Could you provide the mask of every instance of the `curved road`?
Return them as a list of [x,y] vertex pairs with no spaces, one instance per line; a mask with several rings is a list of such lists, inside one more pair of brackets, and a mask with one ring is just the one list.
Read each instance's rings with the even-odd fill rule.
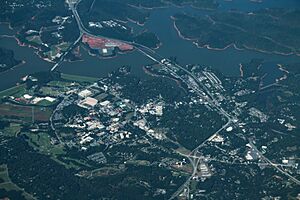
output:
[[[196,156],[196,155],[199,150],[205,143],[209,141],[214,137],[220,132],[226,128],[231,124],[236,122],[233,117],[220,106],[217,101],[210,92],[208,88],[199,81],[195,75],[183,67],[178,64],[172,64],[183,71],[196,82],[198,86],[204,90],[207,95],[206,99],[212,107],[216,109],[220,115],[222,115],[227,119],[227,123],[196,147],[189,155],[182,154],[178,152],[177,153],[188,158],[191,163],[193,167],[193,172],[189,178],[184,182],[170,198],[170,199],[174,199],[180,195],[184,189],[188,187],[192,179],[197,173],[199,163],[201,159]],[[84,34],[94,37],[101,37],[101,38],[117,40],[124,43],[129,44],[133,46],[140,52],[144,55],[158,64],[164,67],[168,68],[172,71],[169,67],[161,62],[164,57],[160,55],[152,49],[140,44],[133,42],[126,41],[112,38],[105,37],[100,35],[95,35],[88,31],[83,24],[77,11],[77,7],[81,0],[66,0],[77,22],[80,33],[79,37],[61,57],[59,61],[51,68],[51,72],[52,71],[56,70],[60,65],[68,54],[81,40]],[[260,155],[262,159],[269,163],[274,168],[288,177],[296,184],[300,185],[300,181],[284,171],[278,167],[278,166],[262,155],[252,143],[250,142]],[[203,96],[201,91],[197,88],[191,87],[194,92],[200,96]],[[180,79],[187,84],[186,80]]]

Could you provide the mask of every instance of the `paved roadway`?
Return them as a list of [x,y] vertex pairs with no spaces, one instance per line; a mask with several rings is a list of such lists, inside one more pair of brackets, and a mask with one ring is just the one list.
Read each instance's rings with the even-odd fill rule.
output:
[[[194,158],[200,148],[208,141],[212,138],[218,133],[229,125],[232,121],[229,114],[217,105],[217,101],[213,97],[209,90],[190,72],[183,67],[176,63],[175,66],[187,73],[191,77],[192,77],[197,84],[204,88],[209,98],[205,99],[223,115],[228,119],[228,122],[220,129],[194,149],[189,156],[186,156],[190,161],[193,167],[193,171],[192,175],[188,178],[184,184],[180,186],[176,192],[172,196],[170,199],[176,198],[182,191],[185,188],[189,185],[192,178],[196,175],[198,166],[201,159]],[[77,11],[77,6],[81,0],[78,1],[74,0],[68,2],[69,6],[72,11],[78,25],[80,32],[80,37],[74,42],[73,46],[75,46],[79,43],[81,39],[83,34],[94,37],[99,37],[108,39],[112,39],[98,35],[94,35],[87,30],[83,24]],[[168,67],[160,62],[164,57],[160,55],[152,49],[138,43],[119,40],[120,41],[129,44],[133,45],[136,49],[144,55],[158,64],[164,67]],[[61,61],[54,65],[51,71],[54,71],[61,63],[69,51],[68,51],[62,56]],[[201,91],[194,88],[193,89],[198,95],[203,96]],[[185,80],[181,79],[182,81],[186,82]]]
[[[192,179],[197,173],[197,169],[201,159],[196,155],[200,149],[205,143],[209,141],[214,137],[220,132],[226,128],[234,122],[234,118],[219,105],[217,100],[213,96],[210,92],[208,88],[197,79],[197,77],[185,68],[180,65],[175,63],[174,65],[185,72],[190,77],[196,82],[198,86],[204,90],[208,97],[206,99],[213,108],[214,108],[222,115],[227,119],[227,123],[221,127],[218,131],[214,132],[213,134],[200,144],[188,155],[182,155],[188,158],[191,163],[193,167],[193,172],[191,176],[183,183],[171,197],[170,199],[175,199],[185,189],[183,188],[188,188],[189,184]],[[58,63],[57,63],[52,67],[51,71],[54,71],[63,61],[66,55],[80,42],[83,35],[85,34],[94,37],[99,37],[108,39],[112,39],[114,38],[109,38],[99,35],[95,35],[91,33],[87,30],[83,24],[77,11],[77,6],[82,0],[68,0],[67,2],[69,6],[72,11],[78,25],[79,31],[80,31],[80,35],[70,48],[69,50],[64,53]],[[138,43],[121,40],[117,40],[131,45],[132,45],[140,52],[144,55],[158,64],[164,67],[169,67],[164,64],[160,62],[164,57],[160,55],[152,49]],[[294,182],[300,185],[300,181],[295,178],[278,167],[278,166],[262,155],[262,153],[254,146],[261,157],[273,167],[290,178]],[[203,96],[202,91],[192,87],[192,88],[197,95]],[[185,80],[181,79],[182,81],[186,82]]]

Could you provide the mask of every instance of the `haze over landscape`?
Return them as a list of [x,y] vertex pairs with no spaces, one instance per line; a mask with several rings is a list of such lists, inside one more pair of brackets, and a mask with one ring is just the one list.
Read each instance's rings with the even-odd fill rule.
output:
[[181,199],[265,199],[300,199],[300,137],[299,133],[300,119],[300,2],[296,0],[90,0],[11,0],[1,2],[0,15],[0,199],[88,199]]

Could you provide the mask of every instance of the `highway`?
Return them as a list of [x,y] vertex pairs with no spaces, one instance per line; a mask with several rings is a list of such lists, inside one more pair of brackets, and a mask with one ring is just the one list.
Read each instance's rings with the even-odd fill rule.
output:
[[52,67],[50,71],[52,72],[53,71],[57,69],[64,60],[67,55],[74,49],[81,40],[83,34],[80,33],[80,35],[76,41],[68,48],[68,50],[63,53],[60,58],[58,62]]
[[[84,32],[81,29],[81,21],[79,17],[76,8],[76,4],[77,6],[79,2],[80,3],[81,0],[78,1],[74,0],[68,0],[67,2],[69,6],[70,9],[72,9],[73,15],[74,15],[79,28],[80,34],[76,41],[69,47],[67,51],[66,50],[60,58],[58,62],[52,67],[50,71],[52,72],[56,70],[64,60],[67,55],[80,43]],[[77,15],[74,14],[75,11]]]
[[100,37],[106,39],[111,39],[119,41],[124,43],[129,44],[133,46],[138,49],[139,48],[147,49],[147,51],[154,53],[156,52],[152,49],[143,45],[133,42],[126,41],[118,39],[109,38],[104,36],[99,35],[95,35],[89,32],[85,27],[82,22],[78,13],[77,8],[78,4],[83,0],[68,0],[67,2],[72,12],[78,26],[79,32],[80,30],[80,35],[76,41],[71,45],[67,51],[63,53],[58,62],[52,67],[50,71],[55,71],[61,64],[64,60],[68,53],[72,51],[74,47],[76,47],[81,41],[82,37],[84,34],[88,36],[95,37]]
[[277,170],[286,176],[292,181],[298,185],[300,185],[300,180],[299,180],[292,176],[291,175],[280,168],[279,168],[278,164],[276,164],[271,161],[262,154],[252,142],[252,141],[249,140],[249,143],[254,150],[258,153],[262,160],[266,161],[268,163]]
[[[198,166],[202,159],[198,157],[197,154],[202,147],[219,133],[228,127],[228,126],[237,122],[237,119],[235,119],[226,111],[218,104],[218,102],[211,93],[209,89],[192,73],[185,68],[178,64],[172,62],[172,65],[185,72],[187,76],[191,78],[196,83],[198,87],[190,87],[198,96],[204,98],[209,104],[212,107],[221,115],[225,117],[227,121],[220,129],[215,132],[200,144],[194,149],[193,149],[189,155],[182,154],[178,151],[177,153],[188,158],[193,168],[193,173],[187,179],[172,195],[169,200],[174,199],[180,195],[185,188],[189,188],[190,183],[193,177],[197,174],[198,170]],[[69,0],[67,2],[75,18],[80,32],[80,36],[78,38],[69,49],[61,57],[58,63],[57,63],[52,67],[51,72],[57,69],[63,61],[65,57],[81,40],[83,35],[85,34],[92,37],[101,37],[101,38],[117,40],[124,43],[129,44],[135,47],[135,49],[159,65],[167,69],[171,72],[176,74],[172,68],[161,62],[161,60],[165,58],[152,49],[137,43],[110,38],[104,37],[100,35],[95,35],[91,33],[86,29],[81,20],[77,10],[77,7],[81,0]],[[253,145],[253,148],[255,148],[263,160],[264,160],[277,170],[290,178],[294,182],[300,186],[300,181],[284,171],[275,164],[270,161],[270,160],[263,156],[261,152]],[[189,86],[189,83],[184,79],[178,75],[177,79],[178,78]],[[206,96],[203,95],[202,91],[205,91]]]
[[[185,188],[189,186],[191,179],[197,174],[198,170],[198,166],[201,160],[195,157],[198,151],[203,145],[217,134],[228,126],[232,121],[231,116],[219,106],[213,96],[207,88],[189,71],[183,67],[178,64],[172,64],[174,65],[186,73],[190,77],[200,86],[206,91],[207,97],[204,97],[201,90],[198,88],[191,87],[194,91],[197,94],[201,97],[206,99],[210,105],[218,110],[220,114],[225,116],[229,121],[223,126],[216,132],[215,132],[208,138],[200,144],[192,151],[190,155],[186,156],[189,160],[193,168],[193,172],[191,175],[177,190],[171,197],[170,199],[176,198]],[[162,66],[167,68],[172,71],[169,67],[160,61],[165,58],[160,55],[152,49],[140,44],[134,42],[130,42],[121,40],[117,40],[129,44],[133,46],[141,53],[156,63]],[[81,20],[77,10],[77,6],[81,0],[78,1],[74,0],[68,2],[74,16],[76,20],[78,27],[80,31],[80,37],[74,42],[74,46],[79,42],[84,34],[93,37],[99,37],[107,39],[112,39],[114,38],[109,38],[98,35],[95,35],[91,33],[86,29]],[[55,70],[63,60],[62,57],[61,61],[54,66],[51,71]],[[178,76],[179,79],[188,85],[187,81]]]

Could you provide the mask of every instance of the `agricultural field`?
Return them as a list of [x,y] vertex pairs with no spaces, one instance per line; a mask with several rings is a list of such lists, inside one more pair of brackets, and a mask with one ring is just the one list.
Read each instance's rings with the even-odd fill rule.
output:
[[45,122],[49,121],[49,117],[50,119],[52,109],[48,108],[38,107],[26,106],[16,105],[8,103],[4,103],[6,104],[0,104],[0,117],[7,117],[17,119],[19,119],[25,122],[32,122],[33,114],[34,116],[34,120],[36,121]]

